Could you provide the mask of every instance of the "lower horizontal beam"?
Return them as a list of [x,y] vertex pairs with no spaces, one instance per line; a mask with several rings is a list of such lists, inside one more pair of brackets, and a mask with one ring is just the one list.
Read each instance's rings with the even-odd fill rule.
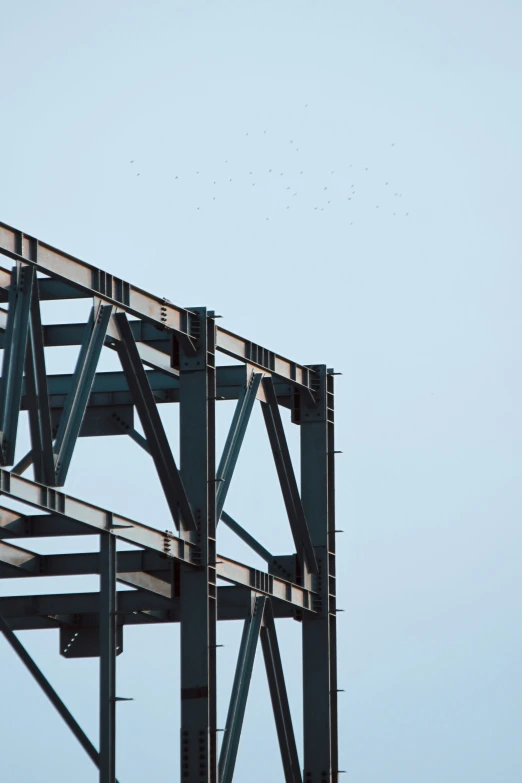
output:
[[[131,394],[123,372],[118,371],[96,372],[89,401],[89,406],[126,405],[132,404]],[[237,400],[244,389],[246,378],[246,367],[239,366],[221,366],[216,368],[217,382],[217,400]],[[146,373],[157,403],[179,403],[179,377],[156,370],[148,370]],[[72,385],[72,374],[67,374],[47,375],[51,407],[62,408]],[[276,383],[275,387],[279,405],[290,408],[291,390],[290,384]],[[22,409],[28,408],[25,383],[22,388]],[[0,349],[3,335],[0,332]]]
[[[0,473],[0,493],[26,504],[82,524],[87,531],[100,533],[109,529],[119,539],[133,545],[165,555],[170,558],[197,568],[199,551],[196,545],[170,534],[134,521],[37,483],[1,468]],[[284,580],[276,576],[218,555],[215,565],[218,578],[236,585],[245,586],[257,593],[277,598],[305,610],[314,611],[312,591]]]
[[[12,630],[28,630],[53,629],[66,626],[89,627],[99,627],[99,593],[95,592],[79,593],[0,597],[0,614],[7,619]],[[119,590],[117,596],[117,625],[135,625],[179,622],[179,598],[170,599],[136,590]],[[251,610],[251,592],[245,588],[237,587],[219,586],[218,591],[218,621],[246,620]],[[293,607],[281,602],[273,602],[274,613],[277,618],[299,619]]]

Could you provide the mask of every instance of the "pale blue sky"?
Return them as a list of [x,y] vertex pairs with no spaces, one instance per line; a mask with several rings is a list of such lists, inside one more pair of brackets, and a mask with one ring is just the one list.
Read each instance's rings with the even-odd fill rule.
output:
[[[4,3],[1,16],[0,219],[184,306],[205,305],[223,314],[226,327],[302,363],[324,362],[344,373],[337,387],[338,509],[340,582],[339,666],[341,766],[349,783],[516,783],[522,776],[521,498],[520,241],[522,10],[517,2],[270,2],[34,2]],[[119,666],[118,693],[136,700],[119,707],[119,781],[178,780],[177,629],[128,630]],[[96,781],[94,769],[2,640],[1,767],[6,780]],[[81,441],[66,489],[153,524],[162,524],[166,508],[145,454],[121,438]],[[289,552],[291,543],[259,414],[250,427],[228,508],[268,546]],[[261,657],[257,659],[236,779],[253,783],[283,779]],[[96,664],[60,659],[56,633],[22,634],[22,638],[97,743]],[[220,719],[223,723],[241,627],[220,624]],[[299,626],[290,621],[279,628],[299,735]],[[76,306],[44,313],[49,322],[85,314]],[[66,350],[50,362],[54,372],[71,367],[74,355]],[[223,529],[219,548],[248,557]],[[9,583],[9,593],[52,589],[47,585]],[[63,590],[96,589],[96,581],[64,581]],[[163,413],[175,436],[176,412]]]

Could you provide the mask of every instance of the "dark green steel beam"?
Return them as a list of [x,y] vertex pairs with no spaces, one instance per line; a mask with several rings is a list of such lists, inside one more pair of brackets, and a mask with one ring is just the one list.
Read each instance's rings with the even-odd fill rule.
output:
[[99,609],[100,677],[99,714],[100,750],[99,779],[100,783],[115,783],[116,757],[116,616],[117,609],[116,572],[116,539],[108,532],[100,536],[100,600]]
[[266,597],[259,597],[253,600],[252,612],[245,621],[238,657],[227,717],[226,726],[219,761],[219,783],[232,783],[246,707],[258,640],[266,601]]
[[[180,776],[181,781],[204,783],[217,783],[216,692],[216,646],[217,600],[215,421],[215,334],[213,322],[208,320],[205,308],[197,308],[197,344],[200,351],[193,357],[180,346],[180,461],[183,481],[192,507],[197,515],[198,531],[199,569],[180,568],[181,729]],[[185,529],[181,534],[186,538],[195,539],[195,533]]]
[[317,573],[317,562],[294,471],[272,379],[268,377],[263,379],[263,385],[266,401],[261,403],[264,418],[289,520],[298,556],[303,570],[305,562],[310,572]]
[[[25,386],[27,391],[27,403],[29,411],[29,421],[32,450],[31,458],[34,463],[34,473],[36,481],[52,486],[56,485],[56,477],[51,418],[48,389],[40,307],[36,285],[33,286],[30,309],[29,336],[27,349],[26,364]],[[13,471],[17,472],[23,472],[20,462]]]
[[[0,598],[0,613],[7,619],[14,630],[49,629],[65,627],[99,627],[99,592],[89,593],[67,593],[14,596]],[[117,595],[118,612],[117,617],[118,625],[180,622],[180,601],[179,596],[172,599],[140,590],[120,591]],[[252,592],[246,587],[218,586],[218,620],[223,621],[245,620],[251,612]],[[273,607],[276,618],[299,619],[292,607],[282,602],[274,602]]]
[[2,465],[10,465],[14,463],[24,369],[28,336],[33,283],[36,274],[34,269],[19,265],[12,270],[3,359],[0,383],[0,461]]
[[71,731],[87,753],[96,766],[100,767],[100,755],[94,746],[80,726],[34,661],[25,648],[18,639],[9,625],[4,618],[0,615],[0,630],[6,639],[55,708]]
[[173,519],[178,530],[180,526],[180,514],[183,525],[188,529],[197,530],[196,521],[181,477],[175,462],[152,391],[125,313],[116,313],[115,318],[120,335],[118,350],[124,373],[145,434],[147,445],[154,462]]
[[262,377],[262,373],[252,373],[246,384],[242,394],[239,398],[230,427],[217,472],[217,521],[219,521],[226,499],[234,471],[241,448]]
[[[261,632],[261,640],[271,698],[285,777],[285,783],[302,783],[303,779],[301,773],[285,681],[284,674],[274,620],[274,614],[271,602],[267,600],[264,616],[264,622]],[[331,783],[326,775],[323,779],[326,783]],[[308,783],[308,778],[305,774],[305,781]]]
[[63,486],[67,475],[73,452],[87,407],[97,366],[112,312],[112,306],[100,304],[93,306],[89,320],[86,326],[84,339],[77,362],[71,385],[71,389],[67,397],[54,444],[56,471],[56,485]]

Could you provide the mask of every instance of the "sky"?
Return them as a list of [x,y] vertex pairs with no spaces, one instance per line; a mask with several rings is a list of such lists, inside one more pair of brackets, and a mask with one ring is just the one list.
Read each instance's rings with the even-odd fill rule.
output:
[[[520,240],[522,9],[517,2],[338,2],[172,2],[28,0],[2,6],[0,133],[0,219],[184,307],[205,305],[223,315],[223,326],[302,364],[323,363],[343,373],[336,381],[337,503],[339,594],[339,673],[340,765],[349,783],[513,783],[521,779],[522,665],[521,489]],[[121,783],[150,779],[179,780],[179,629],[125,629],[125,652],[118,658],[118,694],[135,700],[118,704],[118,775]],[[2,639],[1,769],[8,780],[39,780],[95,782],[96,770]],[[81,439],[65,490],[163,529],[168,512],[149,458],[126,438]],[[293,547],[259,410],[255,410],[226,508],[269,548],[284,554]],[[20,633],[20,637],[93,740],[97,744],[97,662],[60,658],[56,631]],[[257,655],[236,770],[237,781],[283,780],[261,654]],[[300,624],[280,621],[278,626],[300,752]],[[241,630],[239,623],[219,624],[219,720],[223,726]],[[96,577],[9,581],[2,594],[98,589]],[[45,322],[87,319],[88,305],[84,301],[45,306]],[[256,560],[226,529],[219,529],[219,551],[255,564]],[[73,349],[49,350],[49,372],[71,372],[75,360]],[[218,448],[222,448],[232,409],[224,402],[218,418]],[[177,410],[161,411],[176,453]],[[81,542],[39,542],[40,551],[67,551]],[[291,448],[298,463],[298,432],[285,417]],[[102,356],[103,369],[118,368],[114,355]]]

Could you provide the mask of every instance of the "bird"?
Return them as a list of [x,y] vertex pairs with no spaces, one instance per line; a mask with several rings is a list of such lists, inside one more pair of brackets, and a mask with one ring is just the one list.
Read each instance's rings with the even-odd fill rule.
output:
[[272,169],[269,169],[269,173],[273,172],[272,171]]
[[388,182],[385,182],[386,187],[388,184]]
[[230,181],[228,182],[232,182],[232,178],[228,180]]
[[291,207],[288,205],[287,204],[286,209],[289,209]]
[[134,163],[134,160],[131,160],[130,162],[131,164]]
[[409,212],[408,213],[407,211],[406,216],[409,216]]
[[140,173],[137,173],[137,176],[140,176]]
[[290,186],[289,186],[285,189],[290,190]]
[[379,205],[376,205],[376,208],[379,208]]
[[264,130],[263,133],[266,134],[266,130]]
[[175,178],[176,180],[180,178],[176,175]]
[[368,171],[368,169],[369,168],[365,167],[365,170]]
[[199,174],[201,172],[197,171],[196,170],[196,174]]
[[331,171],[332,176],[334,173],[334,171]]
[[303,171],[300,171],[301,176],[303,173]]
[[253,181],[252,186],[255,186],[256,183],[254,182]]
[[267,216],[266,218],[267,222],[269,219]]
[[289,140],[291,141],[288,143],[293,144],[293,140]]
[[308,106],[308,104],[305,104],[305,108],[309,107]]
[[200,208],[198,205],[197,210],[200,210]]
[[213,197],[213,200],[216,200],[216,197]]
[[299,150],[299,148],[296,148],[296,152],[300,151]]
[[214,181],[213,184],[216,185],[216,181]]
[[282,173],[281,171],[280,176],[283,176],[283,172]]
[[252,175],[253,172],[251,171],[250,170],[249,175]]
[[327,189],[326,185],[324,188],[324,191],[328,190]]
[[296,196],[297,194],[298,193],[294,193],[293,196]]
[[395,143],[392,143],[391,146],[395,146]]
[[249,135],[247,131],[246,136],[248,136]]
[[330,204],[331,203],[330,199],[327,203]]

